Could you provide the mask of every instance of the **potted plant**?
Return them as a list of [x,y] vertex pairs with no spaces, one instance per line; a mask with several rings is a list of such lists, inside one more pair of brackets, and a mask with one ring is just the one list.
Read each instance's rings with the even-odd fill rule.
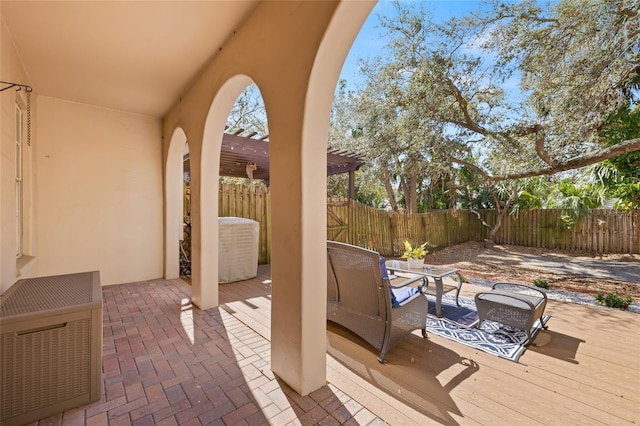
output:
[[406,259],[408,263],[409,269],[422,269],[424,262],[424,258],[428,252],[426,248],[427,242],[426,242],[419,246],[413,247],[409,241],[405,240],[404,245],[405,250],[401,258]]

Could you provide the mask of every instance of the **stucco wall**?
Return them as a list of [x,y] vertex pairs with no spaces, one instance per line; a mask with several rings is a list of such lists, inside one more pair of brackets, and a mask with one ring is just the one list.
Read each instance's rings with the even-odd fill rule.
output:
[[[0,246],[0,293],[6,291],[16,280],[18,271],[16,257],[16,210],[15,187],[15,106],[17,101],[23,110],[23,116],[26,125],[26,100],[24,88],[19,92],[12,88],[0,93]],[[11,35],[0,16],[0,80],[25,84],[30,84],[15,47]],[[33,181],[32,159],[33,149],[27,145],[25,128],[23,144],[23,164],[24,204],[24,254],[29,255],[35,250],[33,243],[32,201]],[[29,274],[36,263],[32,261],[28,263],[22,261],[22,272]],[[35,111],[37,104],[37,97],[33,96],[33,106]]]
[[[39,88],[34,86],[32,96],[32,146],[27,146],[25,128],[24,149],[24,258],[16,260],[15,173],[15,105],[17,99],[22,105],[26,124],[25,91],[17,92],[13,89],[3,91],[0,96],[0,293],[4,293],[18,278],[100,269],[103,285],[161,277],[163,273],[162,148],[162,119],[126,113],[37,95]],[[0,79],[31,85],[7,27],[0,16]]]
[[37,247],[38,276],[92,270],[100,270],[102,285],[162,277],[163,257],[161,120],[47,97],[39,97],[38,139],[36,149],[37,199]]

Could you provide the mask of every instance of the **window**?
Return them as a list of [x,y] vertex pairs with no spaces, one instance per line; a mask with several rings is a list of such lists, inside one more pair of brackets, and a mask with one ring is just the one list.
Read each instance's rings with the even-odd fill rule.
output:
[[15,186],[16,208],[16,256],[19,257],[23,255],[23,159],[22,132],[23,122],[22,109],[16,104],[15,117],[16,115],[15,127]]

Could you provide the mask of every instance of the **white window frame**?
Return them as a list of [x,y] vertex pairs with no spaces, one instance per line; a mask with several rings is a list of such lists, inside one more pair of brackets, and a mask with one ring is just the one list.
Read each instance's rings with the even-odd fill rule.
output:
[[17,103],[15,106],[15,175],[16,219],[16,258],[23,255],[24,214],[24,203],[23,160],[23,114],[22,109]]

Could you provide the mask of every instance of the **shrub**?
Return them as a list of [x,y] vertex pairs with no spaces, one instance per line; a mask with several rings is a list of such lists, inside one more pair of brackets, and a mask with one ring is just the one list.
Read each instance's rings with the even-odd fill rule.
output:
[[551,288],[547,280],[541,279],[534,279],[533,284],[537,287],[547,289]]
[[632,297],[628,296],[624,298],[614,293],[610,293],[605,296],[604,294],[600,292],[596,294],[595,298],[597,302],[608,307],[617,308],[617,309],[626,310],[633,301]]

